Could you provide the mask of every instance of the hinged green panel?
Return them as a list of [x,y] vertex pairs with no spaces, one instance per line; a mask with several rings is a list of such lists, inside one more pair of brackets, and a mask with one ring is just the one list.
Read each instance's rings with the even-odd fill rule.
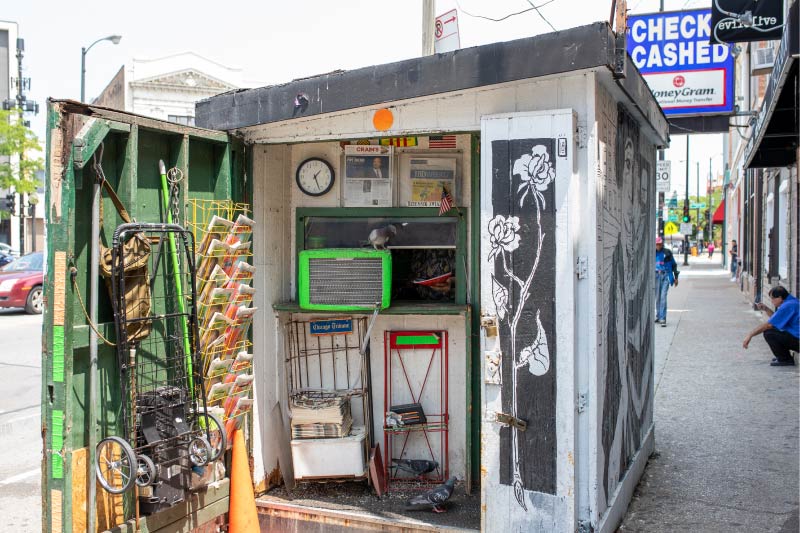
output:
[[[106,178],[115,189],[129,213],[140,222],[161,222],[162,216],[158,160],[163,159],[168,167],[179,167],[183,172],[181,225],[189,226],[188,200],[197,199],[242,201],[250,196],[251,186],[244,181],[243,145],[225,133],[183,126],[125,113],[64,101],[50,100],[48,107],[48,118],[45,195],[47,234],[48,238],[42,364],[42,426],[46,445],[43,459],[44,483],[42,489],[44,531],[52,531],[54,523],[63,525],[61,531],[72,532],[73,509],[87,507],[89,502],[73,502],[73,495],[89,493],[73,489],[80,482],[84,473],[72,471],[72,452],[87,446],[90,428],[101,438],[122,433],[117,415],[120,405],[120,375],[113,346],[98,345],[98,393],[97,420],[88,420],[85,411],[89,395],[89,327],[78,297],[87,305],[90,297],[91,207],[94,181],[93,157],[102,148],[102,167]],[[98,279],[98,330],[113,342],[113,315],[105,283]],[[113,232],[121,220],[107,195],[103,193],[101,242],[109,246]]]

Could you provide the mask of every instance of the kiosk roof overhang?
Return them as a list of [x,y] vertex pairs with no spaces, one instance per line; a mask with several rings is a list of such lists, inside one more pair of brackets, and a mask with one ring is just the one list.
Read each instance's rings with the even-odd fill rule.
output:
[[[512,41],[495,43],[348,71],[340,71],[294,80],[289,83],[259,88],[230,91],[198,102],[196,106],[196,124],[213,129],[232,130],[372,106],[530,79],[589,70],[613,71],[615,60],[615,36],[607,22],[597,22],[589,25]],[[625,69],[625,77],[615,79],[616,84],[626,97],[629,105],[641,115],[641,120],[650,126],[662,146],[668,143],[668,122],[639,72],[628,58]],[[295,111],[295,97],[301,93],[309,96],[308,107],[301,112]]]

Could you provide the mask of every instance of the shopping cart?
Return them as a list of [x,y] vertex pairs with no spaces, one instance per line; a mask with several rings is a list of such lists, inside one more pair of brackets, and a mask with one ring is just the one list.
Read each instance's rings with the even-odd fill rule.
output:
[[190,487],[192,474],[219,458],[226,448],[224,428],[218,419],[207,411],[205,388],[198,355],[198,336],[196,304],[194,239],[192,233],[175,224],[126,223],[119,226],[114,233],[111,251],[111,275],[109,279],[115,316],[117,358],[120,379],[122,435],[107,436],[97,446],[95,466],[98,481],[104,489],[113,494],[125,493],[135,485],[139,487],[139,502],[145,514],[182,501]]

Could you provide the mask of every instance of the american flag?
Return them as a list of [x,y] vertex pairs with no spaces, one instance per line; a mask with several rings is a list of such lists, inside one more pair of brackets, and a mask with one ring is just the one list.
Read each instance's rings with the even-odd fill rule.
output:
[[442,187],[442,192],[440,204],[439,216],[440,216],[448,212],[452,207],[453,200],[448,190],[444,187]]
[[439,148],[456,149],[456,135],[442,135],[440,136],[429,136],[429,148]]

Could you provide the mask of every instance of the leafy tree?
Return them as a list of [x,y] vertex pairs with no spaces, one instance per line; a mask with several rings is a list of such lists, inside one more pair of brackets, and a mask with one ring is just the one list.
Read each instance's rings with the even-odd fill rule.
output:
[[[23,124],[15,111],[0,111],[0,189],[8,189],[13,187],[17,193],[32,193],[36,191],[37,185],[35,174],[44,168],[43,160],[33,155],[41,152],[41,147],[37,138],[30,129]],[[20,154],[25,154],[21,161],[16,157]],[[1,211],[3,217],[8,216],[7,211]]]

